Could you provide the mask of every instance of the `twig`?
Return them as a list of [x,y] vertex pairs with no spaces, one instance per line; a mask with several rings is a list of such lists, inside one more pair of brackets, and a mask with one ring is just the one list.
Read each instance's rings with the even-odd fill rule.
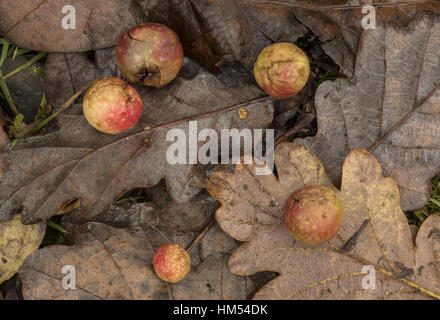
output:
[[315,115],[311,113],[307,113],[295,126],[276,139],[275,143],[275,147],[277,145],[291,136],[297,133],[301,130],[308,126],[314,121],[315,117]]
[[189,253],[199,241],[204,238],[204,237],[214,224],[216,221],[215,216],[211,221],[203,230],[193,241],[190,245],[190,246],[186,249]]
[[396,274],[381,267],[355,254],[343,251],[331,245],[330,247],[336,252],[343,254],[355,260],[364,265],[370,265],[374,267],[378,271],[384,275],[397,280],[404,283],[409,286],[421,292],[426,295],[439,300],[440,299],[440,295],[437,293],[418,284],[412,281],[405,278],[395,278]]
[[347,252],[351,250],[354,246],[356,243],[358,239],[369,223],[371,221],[368,219],[366,219],[358,230],[353,234],[348,241],[347,240],[343,246],[342,246],[341,250]]
[[203,189],[208,189],[212,186],[209,184],[197,183],[193,182],[195,183],[190,183],[189,186],[191,187]]
[[400,273],[396,273],[394,277],[397,279],[404,278],[413,275],[414,271],[413,269],[407,267],[403,264],[397,261],[394,261],[394,263],[401,271]]

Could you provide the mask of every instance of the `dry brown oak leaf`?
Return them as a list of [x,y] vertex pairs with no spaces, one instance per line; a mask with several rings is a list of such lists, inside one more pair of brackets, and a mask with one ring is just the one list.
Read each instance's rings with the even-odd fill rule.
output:
[[[40,0],[5,0],[0,3],[0,33],[19,46],[41,51],[60,52],[76,52],[99,49],[114,46],[122,32],[135,24],[147,22],[158,22],[167,24],[177,32],[183,44],[186,54],[196,59],[209,69],[215,69],[225,63],[239,61],[251,68],[260,51],[270,43],[283,41],[294,42],[310,29],[323,43],[324,50],[340,66],[342,72],[351,78],[358,46],[359,37],[363,31],[362,22],[366,15],[362,13],[363,4],[356,0],[284,0],[278,1],[256,0],[176,0],[161,1],[141,0],[136,1],[116,0],[73,0],[69,3],[75,8],[76,22],[75,29],[64,29],[62,23],[70,11],[62,12],[64,4],[56,1]],[[398,25],[404,25],[416,15],[426,10],[440,14],[440,6],[436,0],[412,0],[406,1],[383,0],[370,2],[377,5],[377,21],[390,21]]]
[[184,48],[185,54],[198,61],[209,70],[217,70],[223,64],[239,61],[251,70],[259,54],[267,46],[278,41],[293,42],[307,33],[307,28],[296,19],[294,13],[289,7],[244,1],[226,0],[170,0],[170,22],[179,35]]
[[[0,33],[19,46],[40,51],[57,52],[79,52],[100,49],[114,46],[122,33],[133,25],[148,22],[161,22],[173,27],[179,35],[189,55],[193,55],[201,61],[208,59],[211,67],[221,59],[227,61],[244,58],[251,59],[255,56],[274,39],[294,42],[299,37],[307,32],[306,28],[290,14],[290,10],[284,7],[274,8],[258,8],[255,14],[243,7],[243,13],[233,1],[186,1],[116,0],[98,0],[94,1],[82,0],[71,0],[68,8],[62,2],[43,0],[5,0],[0,3]],[[76,19],[75,28],[64,29],[63,23],[72,24],[72,9]],[[258,25],[273,16],[276,23],[263,25],[260,32]],[[247,17],[248,12],[259,19],[255,23],[252,17]],[[280,27],[284,24],[285,28]]]
[[[237,248],[237,243],[220,229],[218,225],[211,223],[216,210],[219,206],[217,201],[203,192],[199,194],[189,202],[180,204],[169,198],[162,183],[148,191],[155,194],[151,198],[155,202],[134,204],[113,204],[110,209],[95,217],[96,221],[101,221],[107,224],[122,226],[133,232],[146,235],[154,250],[168,243],[177,243],[190,252],[192,267],[190,274],[181,282],[171,287],[171,293],[174,298],[180,299],[184,298],[191,299],[243,299],[248,298],[255,288],[249,278],[234,276],[228,270],[227,265],[231,252]],[[63,221],[69,220],[69,216],[64,216]],[[195,290],[187,288],[198,288]]]
[[[142,187],[151,187],[157,184],[162,178],[166,178],[168,190],[173,199],[184,202],[195,196],[201,190],[190,185],[202,181],[203,167],[191,164],[173,165],[168,162],[166,155],[168,148],[174,141],[166,142],[167,132],[172,128],[182,129],[188,138],[189,119],[197,118],[198,132],[206,128],[212,128],[218,132],[222,129],[265,128],[273,121],[273,109],[272,100],[268,98],[258,98],[262,92],[253,85],[241,84],[234,87],[225,87],[214,76],[201,72],[193,80],[176,79],[171,86],[158,90],[138,89],[144,103],[144,110],[141,120],[135,129],[125,134],[116,136],[103,134],[92,128],[82,115],[60,114],[55,122],[60,129],[47,134],[20,140],[11,151],[6,145],[0,155],[0,166],[6,168],[3,176],[0,180],[0,221],[5,221],[11,218],[17,210],[21,209],[23,222],[29,224],[44,220],[56,214],[58,210],[74,199],[81,199],[81,210],[75,214],[82,219],[87,220],[101,212],[124,191]],[[237,109],[245,106],[249,112],[249,116],[245,121],[239,118]],[[200,147],[206,142],[199,142]]]
[[[63,246],[59,245],[43,248],[28,257],[20,270],[19,275],[22,282],[24,299],[64,300],[69,299],[121,299],[128,300],[135,299],[139,300],[178,299],[242,299],[246,298],[246,285],[250,285],[250,281],[229,273],[226,265],[229,255],[218,253],[211,255],[199,265],[192,268],[186,279],[177,284],[168,285],[156,276],[153,269],[152,262],[155,250],[150,242],[146,233],[132,233],[124,229],[118,229],[99,223],[89,223],[77,230],[74,235],[76,244],[72,246]],[[74,266],[76,278],[76,290],[63,290],[62,281],[66,274],[62,272],[64,266]]]
[[[173,201],[167,193],[165,183],[160,183],[159,185],[147,190],[152,202],[132,204],[128,203],[119,203],[111,205],[109,209],[94,218],[95,222],[99,222],[119,228],[123,228],[141,237],[146,237],[154,250],[168,243],[176,243],[189,251],[191,259],[192,270],[183,281],[170,287],[170,293],[173,298],[180,299],[245,299],[255,292],[255,288],[249,278],[232,275],[228,270],[227,265],[231,252],[237,247],[237,243],[220,229],[217,224],[211,223],[219,203],[205,192],[200,193],[189,202],[182,204]],[[78,226],[77,226],[72,215],[65,215],[62,220],[62,225],[73,234]]]
[[[153,202],[132,204],[128,203],[116,203],[111,205],[109,209],[93,218],[93,222],[100,222],[118,228],[124,228],[136,233],[146,234],[152,247],[156,250],[163,245],[170,243],[176,243],[189,251],[195,273],[190,275],[185,282],[190,281],[198,282],[200,299],[244,299],[256,290],[248,278],[236,278],[236,285],[226,287],[222,285],[231,276],[228,271],[227,266],[228,259],[233,250],[237,248],[237,242],[222,231],[213,219],[215,212],[219,207],[219,203],[205,192],[200,193],[190,201],[182,204],[173,201],[167,193],[165,184],[161,183],[148,191],[148,196]],[[73,233],[78,224],[70,214],[63,216],[62,225],[68,230]],[[204,272],[200,273],[199,269],[208,270],[214,268],[218,274],[214,276]],[[172,287],[173,291],[183,289],[187,286],[181,284]],[[197,273],[206,279],[197,278]],[[191,298],[195,299],[194,291]],[[210,258],[215,254],[217,258]],[[209,262],[203,263],[209,258]]]
[[[217,172],[210,177],[211,187],[207,190],[221,202],[222,206],[216,213],[217,220],[223,230],[237,240],[246,242],[233,253],[228,266],[233,274],[245,276],[264,271],[272,271],[281,274],[255,294],[254,299],[407,299],[440,298],[440,217],[434,215],[428,218],[420,229],[414,243],[407,220],[399,205],[399,193],[396,183],[390,178],[384,178],[379,162],[369,153],[361,148],[350,152],[344,162],[341,191],[334,188],[318,158],[306,147],[283,142],[275,149],[275,163],[277,175],[255,175],[255,166],[237,164],[235,173]],[[295,241],[288,233],[282,221],[282,211],[285,201],[290,194],[301,187],[315,184],[326,185],[334,189],[343,204],[345,215],[343,224],[335,238],[321,246],[308,246]],[[362,283],[368,272],[364,266],[374,266],[376,289],[363,289]]]
[[[160,184],[148,190],[148,197],[152,201],[145,203],[113,203],[109,208],[98,215],[92,218],[92,221],[106,224],[118,228],[123,228],[131,230],[135,232],[143,232],[148,235],[149,241],[155,249],[168,243],[177,243],[187,249],[197,237],[210,223],[213,220],[215,212],[219,206],[218,202],[203,191],[186,203],[179,203],[173,200],[167,192],[165,183],[161,182]],[[81,225],[81,221],[77,221],[76,217],[70,214],[65,214],[62,219],[62,225],[69,231],[74,231],[76,226]],[[210,247],[202,255],[206,257],[213,251]],[[226,241],[218,241],[217,245],[225,247]],[[220,252],[231,253],[232,250],[214,250]],[[201,240],[197,243],[201,243],[206,239],[206,235]]]
[[[274,42],[294,42],[309,29],[316,35],[323,44],[324,51],[341,67],[341,71],[349,77],[353,75],[354,63],[358,47],[359,38],[363,31],[362,23],[366,15],[361,11],[365,5],[356,0],[285,0],[278,1],[256,0],[222,0],[218,1],[206,0],[170,0],[171,22],[175,25],[184,46],[185,52],[209,68],[233,61],[240,61],[251,69],[262,48]],[[411,19],[426,10],[440,14],[440,4],[436,1],[426,1],[412,0],[408,1],[384,0],[368,2],[376,5],[376,20],[380,22],[389,21],[399,26],[405,25]]]
[[429,14],[413,22],[405,29],[397,29],[392,26],[381,26],[374,30],[365,31],[362,38],[359,53],[357,57],[354,81],[339,79],[333,82],[325,82],[318,88],[315,98],[318,120],[318,133],[315,137],[305,138],[294,142],[310,147],[322,161],[333,181],[340,181],[340,168],[347,153],[353,148],[360,147],[370,150],[383,166],[385,174],[392,177],[399,185],[403,210],[411,210],[422,207],[430,198],[431,178],[440,172],[440,17]]
[[60,51],[64,52],[93,50],[95,49],[109,47],[116,44],[121,34],[127,29],[148,19],[138,1],[114,0],[73,0],[68,2],[43,0],[1,0],[0,5],[0,33],[12,42],[21,47],[43,51]]

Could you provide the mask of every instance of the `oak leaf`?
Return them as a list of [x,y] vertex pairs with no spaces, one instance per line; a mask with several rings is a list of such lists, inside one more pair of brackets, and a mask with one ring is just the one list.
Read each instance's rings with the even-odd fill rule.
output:
[[[353,149],[345,160],[342,171],[342,185],[340,190],[335,188],[328,177],[320,160],[306,147],[283,142],[275,149],[275,163],[277,175],[260,176],[255,174],[256,165],[237,164],[234,174],[224,171],[213,173],[209,180],[210,186],[207,190],[223,204],[216,214],[217,221],[224,231],[237,240],[245,242],[233,253],[229,263],[230,272],[239,275],[248,276],[265,270],[281,274],[255,294],[254,299],[406,299],[440,298],[439,266],[440,262],[440,218],[435,215],[428,218],[420,229],[414,244],[407,220],[400,207],[400,199],[397,184],[390,178],[384,178],[379,162],[369,153],[362,149]],[[315,184],[325,185],[334,189],[343,204],[345,217],[337,236],[322,246],[309,246],[296,241],[291,237],[283,223],[282,214],[285,201],[291,193],[304,186]],[[371,270],[375,271],[375,290],[362,284]],[[375,269],[364,269],[369,266]]]
[[104,0],[91,1],[87,0],[73,0],[68,3],[57,1],[49,1],[5,0],[0,3],[0,33],[18,46],[39,51],[50,51],[67,52],[92,50],[109,47],[116,44],[121,34],[127,29],[148,19],[138,1]]
[[[76,23],[74,28],[64,29],[62,21],[73,23],[71,6],[63,11],[64,3],[48,1],[7,0],[0,3],[0,31],[6,38],[20,46],[35,50],[53,52],[76,52],[106,48],[116,45],[119,36],[126,30],[134,25],[147,22],[159,22],[172,27],[178,34],[183,44],[186,54],[197,60],[209,69],[216,69],[223,64],[238,61],[251,68],[259,52],[270,43],[283,41],[294,42],[310,30],[323,42],[323,49],[341,68],[342,72],[351,78],[353,71],[359,39],[363,31],[362,24],[365,14],[362,10],[365,5],[353,0],[327,0],[323,1],[291,0],[272,1],[266,0],[175,0],[162,1],[130,0],[98,0],[93,2],[85,0],[73,0],[69,3],[75,10]],[[377,6],[377,22],[392,22],[400,27],[425,10],[440,14],[440,6],[436,0],[412,0],[408,1],[380,0],[368,3]]]
[[[227,268],[227,262],[230,254],[219,245],[210,254],[201,260],[197,250],[191,251],[192,269],[184,280],[176,284],[169,285],[162,281],[155,275],[152,264],[154,253],[161,245],[172,242],[185,247],[198,235],[194,230],[175,230],[172,225],[165,225],[161,220],[173,214],[169,212],[156,212],[150,204],[135,204],[133,205],[116,205],[108,211],[107,223],[113,218],[119,221],[122,216],[128,218],[126,229],[120,229],[96,222],[69,228],[74,235],[75,246],[53,246],[40,249],[28,258],[20,270],[20,278],[23,284],[23,295],[25,299],[141,299],[145,300],[156,299],[246,299],[253,290],[253,283],[247,278],[239,277],[230,273]],[[64,266],[72,266],[69,272],[75,274],[76,290],[64,290],[61,285],[66,275],[62,273]],[[212,230],[208,233],[221,231]],[[205,239],[200,239],[201,245]]]
[[[22,282],[24,299],[94,299],[165,299],[168,295],[165,283],[155,276],[152,264],[154,250],[149,242],[145,238],[132,235],[123,229],[117,229],[98,223],[88,223],[75,234],[75,246],[58,245],[42,248],[27,258],[20,270],[19,275]],[[68,286],[64,289],[62,284],[75,286],[75,290],[68,290]],[[70,275],[70,281],[62,280]]]
[[[47,219],[74,199],[81,199],[81,210],[75,213],[85,221],[100,213],[123,192],[136,188],[151,187],[159,183],[162,178],[166,178],[168,190],[173,198],[181,202],[188,201],[201,190],[190,185],[202,181],[202,171],[200,167],[192,164],[172,165],[167,160],[166,153],[171,142],[165,141],[169,129],[176,128],[183,130],[188,138],[189,123],[191,119],[197,121],[198,132],[206,128],[213,129],[219,133],[221,129],[266,128],[273,120],[273,107],[271,98],[259,98],[261,92],[255,85],[243,84],[228,88],[210,74],[201,71],[193,80],[178,78],[167,88],[152,90],[143,87],[138,89],[145,106],[141,120],[131,132],[116,136],[99,133],[90,126],[81,114],[81,105],[76,105],[69,109],[69,114],[60,114],[56,119],[57,128],[46,134],[27,138],[19,141],[11,151],[6,145],[0,154],[0,167],[4,167],[4,174],[0,182],[0,221],[5,221],[11,218],[17,210],[21,209],[23,222],[29,224]],[[237,111],[238,107],[246,107],[251,115],[245,120],[240,120]],[[200,147],[205,142],[199,142]]]
[[381,25],[375,30],[368,30],[363,34],[357,59],[354,80],[339,79],[333,82],[329,81],[323,83],[316,92],[315,101],[318,117],[318,134],[314,137],[296,140],[295,143],[310,147],[322,161],[333,181],[338,182],[340,178],[340,169],[346,155],[352,149],[358,147],[368,149],[381,163],[387,176],[391,176],[399,185],[403,210],[411,210],[422,207],[429,201],[431,180],[440,170],[440,119],[438,115],[440,111],[440,19],[438,15],[427,14],[419,19],[412,21],[405,30],[389,25]]

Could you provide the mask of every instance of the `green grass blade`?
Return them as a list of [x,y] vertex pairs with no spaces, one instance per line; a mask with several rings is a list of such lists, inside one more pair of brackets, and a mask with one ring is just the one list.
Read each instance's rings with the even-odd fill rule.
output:
[[440,208],[440,201],[439,201],[435,199],[432,198],[429,200]]
[[16,56],[18,51],[18,47],[15,47],[15,49],[12,56],[12,60],[14,60]]
[[3,46],[2,51],[0,57],[0,67],[1,67],[6,58],[8,53],[9,43],[4,40],[3,42]]
[[[1,78],[3,78],[3,74],[1,70],[1,69],[0,70],[0,89],[2,93],[3,97],[7,102],[11,109],[14,113],[16,115],[20,114],[19,113],[14,103],[8,88],[5,81]],[[0,68],[2,68],[1,67],[7,56],[8,52],[9,44],[5,39],[1,39],[3,44],[2,50],[0,56]]]
[[19,139],[14,139],[12,142],[12,143],[9,149],[11,151],[17,143]]
[[19,47],[15,55],[15,56],[19,56],[30,52],[33,50],[28,49],[20,48]]
[[94,80],[89,82],[89,83],[85,85],[77,92],[63,104],[59,110],[47,118],[43,120],[34,127],[30,132],[31,134],[36,133],[46,126],[46,125],[60,113],[66,109],[84,92],[99,80]]
[[33,51],[29,49],[25,49],[16,47],[13,54],[12,59],[13,60],[18,56],[23,55],[27,53],[31,52]]
[[0,68],[0,88],[2,92],[5,99],[9,105],[11,109],[14,113],[16,115],[20,114],[19,113],[14,103],[11,95],[5,81],[4,82],[2,70]]
[[9,77],[15,74],[24,70],[40,59],[46,55],[46,53],[42,52],[40,52],[31,59],[24,64],[12,71],[3,77],[3,80],[5,80]]
[[11,45],[8,51],[7,56],[8,57],[12,55],[13,55],[14,51],[18,48],[14,45]]
[[47,225],[63,233],[68,233],[68,231],[61,226],[50,220],[48,220]]

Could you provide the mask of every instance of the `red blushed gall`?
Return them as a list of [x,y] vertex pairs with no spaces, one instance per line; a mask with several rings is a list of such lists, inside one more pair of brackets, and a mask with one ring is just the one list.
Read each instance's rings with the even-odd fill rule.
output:
[[343,206],[334,191],[328,187],[317,185],[312,185],[303,188],[294,192],[286,201],[283,214],[284,223],[291,235],[297,240],[307,244],[318,245],[326,242],[333,238],[337,233],[342,223],[344,214]]
[[265,48],[259,56],[254,66],[254,75],[258,84],[267,94],[276,98],[288,98],[297,94],[303,89],[307,82],[310,74],[310,65],[308,57],[300,48],[293,44],[289,43],[276,43]]
[[143,85],[159,88],[164,86],[172,81],[176,77],[180,70],[183,62],[183,48],[176,34],[169,28],[163,25],[155,23],[146,23],[148,24],[138,25],[127,31],[122,35],[118,42],[116,50],[116,58],[117,64],[123,76],[127,78],[129,82],[138,82]]
[[120,79],[116,78],[103,78],[93,85],[86,94],[83,103],[83,113],[90,125],[102,132],[112,134],[116,134],[124,132],[132,128],[139,121],[143,108],[143,103],[137,91],[127,83]]
[[176,283],[184,279],[190,270],[191,261],[188,252],[177,244],[166,244],[157,250],[153,259],[153,266],[156,273],[161,280],[171,283]]

